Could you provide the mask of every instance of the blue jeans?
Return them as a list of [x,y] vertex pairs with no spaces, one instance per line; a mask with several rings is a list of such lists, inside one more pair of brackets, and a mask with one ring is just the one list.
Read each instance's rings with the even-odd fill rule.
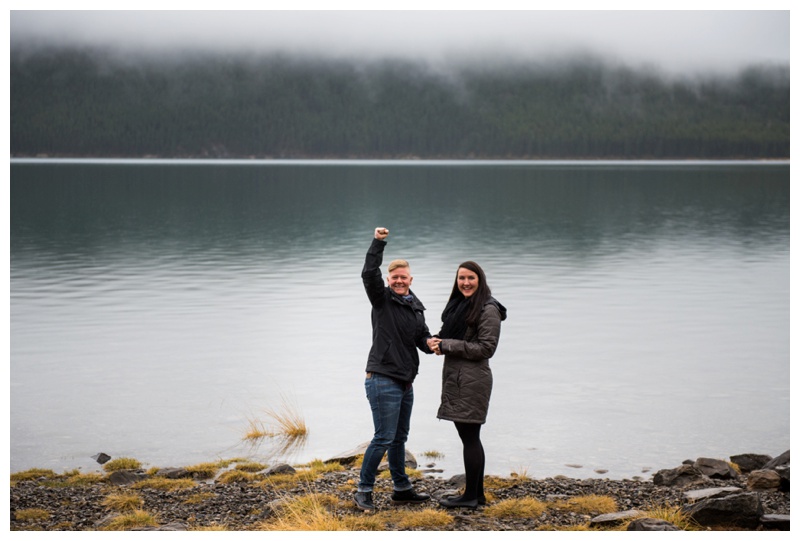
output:
[[371,407],[375,432],[372,440],[365,452],[360,475],[358,492],[372,492],[378,468],[384,454],[388,452],[388,463],[395,491],[411,490],[412,486],[405,472],[405,443],[408,437],[413,400],[413,388],[406,389],[394,380],[380,374],[373,373],[365,381],[366,395]]

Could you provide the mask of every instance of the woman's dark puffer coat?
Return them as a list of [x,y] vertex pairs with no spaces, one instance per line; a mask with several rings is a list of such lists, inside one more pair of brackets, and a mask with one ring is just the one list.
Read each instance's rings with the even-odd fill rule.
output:
[[501,321],[506,320],[506,309],[493,298],[484,306],[476,328],[468,327],[464,340],[452,339],[443,339],[439,348],[445,356],[443,370],[441,404],[437,414],[439,419],[468,423],[485,423],[490,399],[493,381],[489,361],[496,351],[500,333]]

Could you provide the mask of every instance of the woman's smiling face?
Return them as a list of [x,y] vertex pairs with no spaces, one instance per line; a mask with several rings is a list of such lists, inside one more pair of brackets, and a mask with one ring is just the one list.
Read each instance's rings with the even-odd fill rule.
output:
[[459,267],[457,275],[457,282],[459,290],[465,297],[469,297],[474,294],[478,287],[479,283],[478,275],[474,272],[462,267]]

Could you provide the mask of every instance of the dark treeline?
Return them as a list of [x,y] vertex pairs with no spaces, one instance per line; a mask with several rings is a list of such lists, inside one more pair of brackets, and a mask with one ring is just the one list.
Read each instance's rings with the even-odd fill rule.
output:
[[124,59],[115,55],[75,49],[11,52],[11,156],[186,157],[361,158],[419,157],[424,158],[789,158],[789,67],[749,68],[734,76],[681,79],[585,60],[560,65],[506,64],[452,67],[444,72],[421,62],[394,60],[364,62],[300,58],[283,55],[246,56],[204,55],[166,59]]

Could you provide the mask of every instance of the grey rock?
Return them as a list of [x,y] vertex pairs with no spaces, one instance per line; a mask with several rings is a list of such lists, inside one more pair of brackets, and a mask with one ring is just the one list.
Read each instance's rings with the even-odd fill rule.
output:
[[773,459],[770,455],[748,453],[746,454],[735,455],[730,457],[730,461],[738,466],[743,473],[748,473],[755,470],[763,469],[764,465]]
[[693,504],[685,505],[682,511],[702,526],[715,527],[736,527],[750,529],[754,529],[759,525],[763,510],[759,496],[755,493],[749,492],[729,496],[722,498],[707,499]]
[[283,464],[278,464],[269,468],[264,472],[267,476],[279,474],[292,474],[296,473],[296,469],[290,465],[285,463],[281,463]]
[[448,485],[452,485],[458,488],[463,488],[466,483],[466,478],[465,474],[458,474],[451,477],[447,482]]
[[120,486],[129,485],[137,482],[146,479],[147,475],[141,470],[119,470],[111,473],[108,477],[108,482],[114,485]]
[[694,466],[698,469],[705,475],[713,479],[733,479],[737,477],[737,473],[727,461],[710,458],[698,458],[695,462]]
[[777,457],[773,459],[764,465],[762,469],[774,469],[779,466],[784,466],[790,464],[790,451],[788,450],[783,453]]
[[747,486],[748,490],[755,491],[761,490],[765,491],[770,490],[778,490],[781,485],[781,477],[777,471],[773,470],[755,470],[749,474],[747,481]]
[[781,478],[781,485],[780,489],[785,492],[789,492],[790,480],[790,465],[786,465],[776,466],[774,471],[778,473]]
[[184,468],[178,468],[172,467],[170,468],[163,468],[159,469],[156,475],[162,477],[170,479],[191,478],[193,474]]
[[590,524],[592,526],[606,526],[615,525],[623,522],[626,520],[639,518],[642,516],[642,512],[635,510],[628,510],[626,511],[603,514],[595,517],[591,519]]
[[713,487],[715,488],[699,489],[685,492],[683,496],[688,503],[693,503],[697,501],[741,492],[743,490],[738,487]]
[[687,464],[683,464],[677,468],[669,470],[660,470],[653,476],[653,483],[656,485],[671,486],[680,488],[684,487],[688,487],[705,482],[707,478],[700,470],[693,465]]
[[98,462],[98,463],[102,465],[109,461],[111,457],[105,453],[100,452],[93,456],[91,458]]
[[765,530],[773,530],[790,531],[790,515],[778,514],[766,514],[761,517],[761,523]]
[[669,522],[664,520],[651,518],[642,518],[634,520],[630,523],[627,529],[629,531],[680,531],[680,528]]
[[[354,463],[359,456],[364,454],[370,442],[365,442],[350,450],[338,454],[324,461],[325,464],[334,463],[339,463],[343,465],[349,465]],[[405,454],[405,466],[408,468],[415,469],[418,467],[418,463],[413,453],[406,449]],[[384,456],[384,461],[387,459]]]

